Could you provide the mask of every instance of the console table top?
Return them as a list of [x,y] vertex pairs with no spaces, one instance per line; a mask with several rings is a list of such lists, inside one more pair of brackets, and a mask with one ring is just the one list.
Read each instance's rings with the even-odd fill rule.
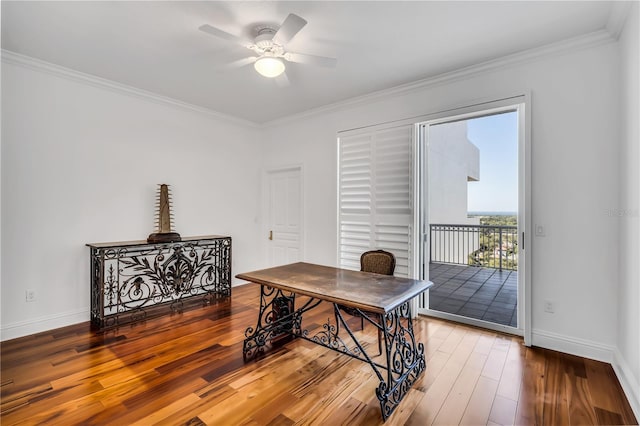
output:
[[150,243],[145,240],[140,240],[117,242],[93,243],[87,243],[86,246],[94,248],[126,247],[135,246],[157,245],[160,244],[172,244],[189,242],[203,240],[219,239],[226,238],[230,238],[229,236],[211,235],[205,236],[182,237],[180,241],[173,242],[167,243]]

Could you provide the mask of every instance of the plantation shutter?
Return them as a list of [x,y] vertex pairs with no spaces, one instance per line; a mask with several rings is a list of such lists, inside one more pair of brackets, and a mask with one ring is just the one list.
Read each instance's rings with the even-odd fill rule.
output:
[[392,252],[396,257],[395,276],[408,277],[411,259],[411,238],[413,218],[412,193],[413,172],[412,167],[413,125],[403,125],[381,129],[349,132],[342,133],[339,138],[339,264],[341,268],[360,270],[360,255],[367,250],[380,249]]

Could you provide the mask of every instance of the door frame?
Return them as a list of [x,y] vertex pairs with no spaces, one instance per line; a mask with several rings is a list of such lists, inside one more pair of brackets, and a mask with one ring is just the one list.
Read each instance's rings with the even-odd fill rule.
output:
[[[415,123],[414,153],[414,204],[418,209],[414,214],[414,229],[420,231],[414,233],[413,247],[416,258],[414,265],[414,276],[429,280],[428,264],[419,259],[427,259],[430,242],[428,228],[429,221],[427,205],[428,195],[428,175],[427,171],[428,157],[428,141],[424,131],[426,125],[430,125],[467,119],[493,113],[516,111],[518,116],[518,235],[524,243],[519,251],[518,277],[518,328],[515,328],[426,309],[420,309],[418,313],[449,319],[464,323],[523,336],[525,345],[531,346],[531,225],[531,101],[530,91],[523,94],[490,101],[478,102],[466,107],[451,109],[435,114],[431,114],[423,121]],[[420,303],[428,307],[428,292],[424,292]],[[427,266],[421,271],[423,264]]]
[[299,190],[300,195],[298,208],[299,210],[300,232],[299,239],[300,243],[299,260],[304,261],[304,248],[306,244],[305,238],[304,217],[305,196],[304,191],[304,169],[303,164],[288,165],[270,168],[263,170],[263,176],[262,180],[263,184],[262,193],[262,209],[265,213],[262,228],[262,234],[265,238],[263,243],[264,247],[263,252],[266,265],[270,266],[269,255],[269,242],[268,238],[271,227],[271,219],[270,198],[271,200],[270,177],[275,174],[283,172],[296,171],[299,173]]

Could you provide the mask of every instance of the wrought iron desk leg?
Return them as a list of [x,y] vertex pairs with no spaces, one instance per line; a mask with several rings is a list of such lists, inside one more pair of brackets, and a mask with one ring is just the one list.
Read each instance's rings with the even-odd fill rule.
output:
[[381,381],[376,390],[376,394],[380,402],[383,421],[387,419],[408,392],[421,373],[425,370],[426,364],[424,354],[424,345],[416,341],[413,329],[410,302],[408,301],[401,305],[393,311],[388,313],[384,318],[384,325],[383,330],[387,362],[387,381]]
[[264,353],[266,345],[272,343],[276,340],[284,335],[291,336],[295,336],[295,331],[300,330],[301,314],[295,311],[295,294],[291,294],[285,295],[281,290],[261,285],[260,306],[257,323],[255,327],[248,327],[245,332],[245,339],[243,345],[243,356],[246,361],[260,354]]

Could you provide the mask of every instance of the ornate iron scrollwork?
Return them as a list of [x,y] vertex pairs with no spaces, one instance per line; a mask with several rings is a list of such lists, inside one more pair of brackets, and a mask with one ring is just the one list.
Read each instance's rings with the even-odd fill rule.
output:
[[424,345],[416,341],[413,329],[410,301],[407,301],[391,312],[387,313],[384,318],[384,328],[383,333],[385,342],[388,377],[386,381],[381,381],[375,392],[380,402],[383,419],[388,418],[426,367],[426,362],[424,356]]
[[302,336],[314,342],[342,353],[353,355],[357,355],[361,352],[357,347],[353,348],[349,348],[342,339],[339,334],[340,328],[339,323],[332,324],[330,318],[323,325],[323,331],[320,331],[311,337],[308,330],[303,330]]
[[260,309],[257,323],[255,327],[248,327],[245,332],[245,338],[243,346],[243,355],[245,360],[253,358],[264,353],[265,347],[282,338],[289,335],[294,335],[299,332],[301,318],[299,312],[295,310],[295,295],[291,293],[287,294],[278,289],[265,286],[261,286],[261,297]]
[[112,327],[127,322],[137,321],[149,317],[151,309],[161,305],[168,305],[171,311],[181,311],[185,301],[199,297],[203,303],[208,303],[220,297],[230,296],[231,288],[231,239],[227,237],[214,238],[186,239],[182,242],[113,246],[91,245],[92,285],[92,322],[100,328]]

